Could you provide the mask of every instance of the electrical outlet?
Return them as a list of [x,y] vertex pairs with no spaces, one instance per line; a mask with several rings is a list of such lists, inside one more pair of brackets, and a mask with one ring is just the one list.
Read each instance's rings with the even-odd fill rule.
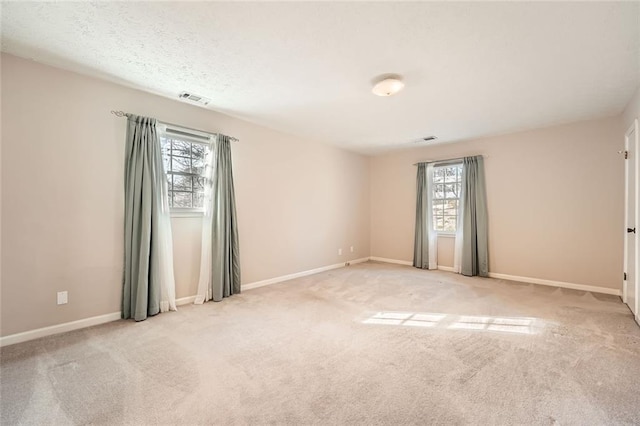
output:
[[338,255],[342,256],[340,255],[344,254],[342,252],[342,248],[339,248],[338,251]]
[[57,293],[57,304],[60,305],[67,304],[68,302],[68,292],[66,291],[62,291]]
[[350,248],[350,252],[353,253],[354,251],[354,246],[351,246]]

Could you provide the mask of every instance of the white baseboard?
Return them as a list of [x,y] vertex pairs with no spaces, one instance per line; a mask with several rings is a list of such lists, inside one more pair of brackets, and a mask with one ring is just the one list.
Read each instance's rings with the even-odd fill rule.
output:
[[375,257],[371,257],[369,258],[371,261],[375,261],[379,262],[396,264],[409,266],[413,266],[413,262],[412,261],[408,261],[392,259],[387,258]]
[[[115,313],[106,314],[65,323],[0,337],[0,347],[11,345],[65,332],[76,330],[106,323],[121,319],[121,312],[113,312]],[[321,272],[338,268],[345,267],[345,263],[340,263],[310,270],[243,285],[241,290],[248,290]],[[176,306],[191,304],[195,301],[197,296],[190,296],[176,299]],[[349,261],[345,261],[351,264],[356,264],[365,262],[369,260],[369,257]]]
[[[107,314],[55,325],[5,336],[0,338],[0,347],[28,341],[57,334],[80,329],[115,321],[121,319],[121,312],[115,312]],[[193,303],[195,296],[192,296],[176,299],[176,305],[183,305]]]
[[14,334],[2,337],[0,337],[0,347],[28,341],[43,337],[84,328],[102,324],[118,320],[122,317],[120,312],[115,312],[113,313],[107,314],[74,321]]
[[[413,266],[413,262],[412,261],[408,261],[392,259],[387,258],[375,257],[368,258],[372,261],[376,261],[386,263],[396,264],[409,266]],[[438,265],[438,270],[448,271],[449,272],[453,272],[453,267]]]
[[[620,289],[616,289],[604,287],[587,285],[581,284],[527,277],[490,272],[488,277],[493,278],[535,284],[571,289],[620,296],[622,294]],[[376,257],[371,257],[369,260],[402,265],[412,265],[412,262],[400,260]],[[453,272],[453,268],[445,266],[438,266],[438,270]]]
[[584,291],[621,296],[621,290],[617,289],[573,283],[558,281],[535,278],[510,275],[506,274],[496,273],[489,272],[489,277],[492,278],[529,283],[543,285],[557,287],[571,289]]
[[[46,327],[6,336],[0,338],[0,347],[6,346],[56,334],[75,330],[115,321],[121,318],[121,312],[112,313]],[[496,273],[489,273],[489,277],[498,279],[537,284],[621,296],[621,291],[617,289],[579,284]],[[249,290],[334,269],[345,267],[345,263],[340,263],[273,278],[243,285],[242,290]],[[412,266],[412,262],[400,260],[376,257],[369,257],[348,261],[351,265],[370,261]],[[176,306],[194,303],[196,296],[188,296],[176,300]],[[453,267],[439,266],[438,270],[453,271]]]
[[294,279],[297,278],[315,274],[326,271],[341,268],[346,266],[346,263],[353,264],[362,263],[368,261],[368,257],[326,266],[309,270],[286,275],[272,278],[242,285],[241,290],[249,290]]
[[176,305],[178,306],[190,304],[193,304],[197,296],[187,296],[189,297],[185,297],[177,299],[176,300]]

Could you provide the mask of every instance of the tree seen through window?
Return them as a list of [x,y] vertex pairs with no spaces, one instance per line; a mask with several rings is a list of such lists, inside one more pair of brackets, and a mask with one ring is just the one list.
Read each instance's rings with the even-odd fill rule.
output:
[[161,140],[164,165],[168,183],[169,207],[180,209],[202,209],[204,198],[204,179],[205,158],[209,147],[205,144],[163,136]]
[[458,208],[460,200],[462,177],[462,164],[454,164],[456,165],[435,166],[433,170],[433,198],[433,227],[435,231],[446,232],[455,232],[457,228],[458,212]]

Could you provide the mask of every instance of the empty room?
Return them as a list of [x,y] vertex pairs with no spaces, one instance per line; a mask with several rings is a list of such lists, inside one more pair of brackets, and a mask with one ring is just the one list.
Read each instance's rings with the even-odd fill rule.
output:
[[640,160],[640,2],[231,2],[1,1],[0,420],[1,425],[529,425],[591,425],[640,424]]

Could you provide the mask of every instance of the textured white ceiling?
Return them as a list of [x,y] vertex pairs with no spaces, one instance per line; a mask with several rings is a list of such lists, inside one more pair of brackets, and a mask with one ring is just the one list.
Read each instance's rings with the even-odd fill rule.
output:
[[[406,146],[422,136],[437,135],[439,143],[619,114],[640,82],[640,2],[610,3],[332,3],[104,2],[2,2],[2,50],[48,64],[104,78],[173,98],[181,91],[188,91],[213,99],[207,107],[285,132],[327,141],[360,152],[373,153]],[[403,74],[406,88],[395,97],[381,98],[371,94],[371,80],[384,73]]]

